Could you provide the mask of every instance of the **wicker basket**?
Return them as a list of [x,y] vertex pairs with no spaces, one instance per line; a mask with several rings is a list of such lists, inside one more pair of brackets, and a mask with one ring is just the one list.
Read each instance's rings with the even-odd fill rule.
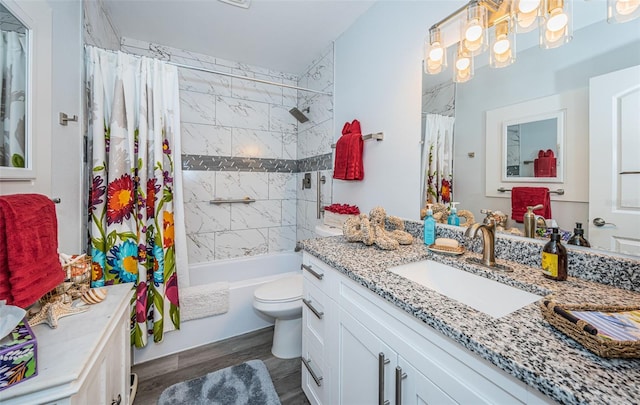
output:
[[[554,309],[558,304],[554,302],[543,301],[540,305],[543,316],[553,326],[568,336],[580,343],[590,351],[602,357],[609,358],[640,358],[640,341],[616,341],[603,338],[601,335],[593,335],[584,330],[584,326],[588,323],[580,319],[576,324],[570,321],[561,315],[556,313]],[[587,311],[622,312],[640,310],[639,306],[609,306],[584,304],[582,305],[561,305],[560,307],[566,310]]]
[[61,300],[65,302],[69,302],[79,297],[90,288],[91,274],[91,257],[87,256],[72,256],[72,260],[68,263],[61,266],[65,272],[65,279],[63,282],[47,293],[39,300],[43,304],[49,302]]

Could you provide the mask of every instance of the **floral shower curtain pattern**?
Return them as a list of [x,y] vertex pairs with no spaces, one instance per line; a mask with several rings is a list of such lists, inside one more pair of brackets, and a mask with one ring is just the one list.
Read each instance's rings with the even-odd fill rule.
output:
[[87,47],[87,77],[89,104],[89,141],[92,159],[89,211],[92,265],[92,287],[131,282],[135,283],[135,297],[132,301],[131,330],[132,342],[137,347],[145,347],[150,334],[155,342],[161,341],[165,331],[179,328],[180,323],[175,252],[174,212],[175,207],[174,166],[180,164],[179,145],[179,105],[177,68],[157,60]]
[[438,114],[427,114],[425,125],[425,139],[423,143],[421,181],[422,188],[421,197],[422,195],[421,207],[424,207],[426,203],[436,203],[447,204],[452,201],[453,189],[453,141],[454,117],[445,116]]
[[0,127],[2,134],[2,144],[0,144],[0,166],[19,167],[25,167],[26,150],[25,134],[26,58],[26,35],[11,31],[0,31],[0,53],[1,87],[2,91],[0,103]]

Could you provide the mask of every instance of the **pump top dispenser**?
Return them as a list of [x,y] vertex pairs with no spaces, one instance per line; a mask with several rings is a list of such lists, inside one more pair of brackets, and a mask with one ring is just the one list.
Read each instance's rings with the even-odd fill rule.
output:
[[423,231],[424,237],[424,242],[427,246],[431,245],[435,243],[436,231],[436,222],[433,217],[432,204],[427,204],[427,213],[424,220],[424,227]]
[[574,229],[574,233],[568,241],[567,243],[571,245],[579,246],[590,247],[590,243],[584,238],[584,229],[582,229],[582,223],[576,222],[576,226]]
[[563,281],[567,279],[567,251],[561,242],[561,238],[557,228],[553,228],[552,233],[550,237],[550,241],[543,247],[541,261],[543,275],[548,278],[559,281]]
[[458,202],[451,202],[451,210],[449,215],[447,219],[447,224],[452,225],[459,226],[460,222],[459,218],[457,214],[457,209],[456,205],[460,203]]

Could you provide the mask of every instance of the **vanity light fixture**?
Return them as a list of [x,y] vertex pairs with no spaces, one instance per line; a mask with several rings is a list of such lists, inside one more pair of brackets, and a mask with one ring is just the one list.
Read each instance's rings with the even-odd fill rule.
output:
[[466,49],[462,40],[458,45],[454,67],[454,74],[453,81],[457,83],[462,83],[467,81],[472,78],[474,73],[473,58],[472,52]]
[[432,27],[429,31],[429,39],[425,45],[424,67],[425,73],[432,74],[436,74],[442,71],[447,65],[446,55],[447,53],[443,43],[442,44],[440,28]]
[[[573,34],[572,11],[572,0],[471,0],[465,5],[432,26],[425,44],[424,69],[427,74],[439,74],[446,66],[447,46],[458,43],[457,48],[454,75],[458,82],[467,81],[473,74],[473,57],[489,49],[490,66],[498,68],[508,66],[514,62],[516,57],[515,38],[517,33],[529,32],[538,27],[540,48],[548,49],[558,47],[570,41]],[[640,0],[607,0],[608,12],[607,21],[612,22],[625,22],[640,16]],[[459,29],[457,38],[448,38],[452,30],[446,29],[451,23],[458,24]],[[470,61],[470,77],[465,73],[460,76],[465,70],[458,67],[466,64],[465,60]]]
[[607,0],[607,21],[610,23],[620,23],[629,21],[634,19],[640,17],[640,0]]

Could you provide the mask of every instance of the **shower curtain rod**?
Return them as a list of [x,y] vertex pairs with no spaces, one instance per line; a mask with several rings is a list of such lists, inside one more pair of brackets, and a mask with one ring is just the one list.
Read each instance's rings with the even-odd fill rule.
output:
[[170,61],[164,61],[167,63],[173,65],[177,67],[182,68],[216,74],[229,77],[235,78],[267,84],[272,85],[289,88],[297,90],[310,92],[318,94],[327,95],[331,96],[333,93],[315,90],[276,82],[254,78],[233,74],[200,67],[183,64]]

